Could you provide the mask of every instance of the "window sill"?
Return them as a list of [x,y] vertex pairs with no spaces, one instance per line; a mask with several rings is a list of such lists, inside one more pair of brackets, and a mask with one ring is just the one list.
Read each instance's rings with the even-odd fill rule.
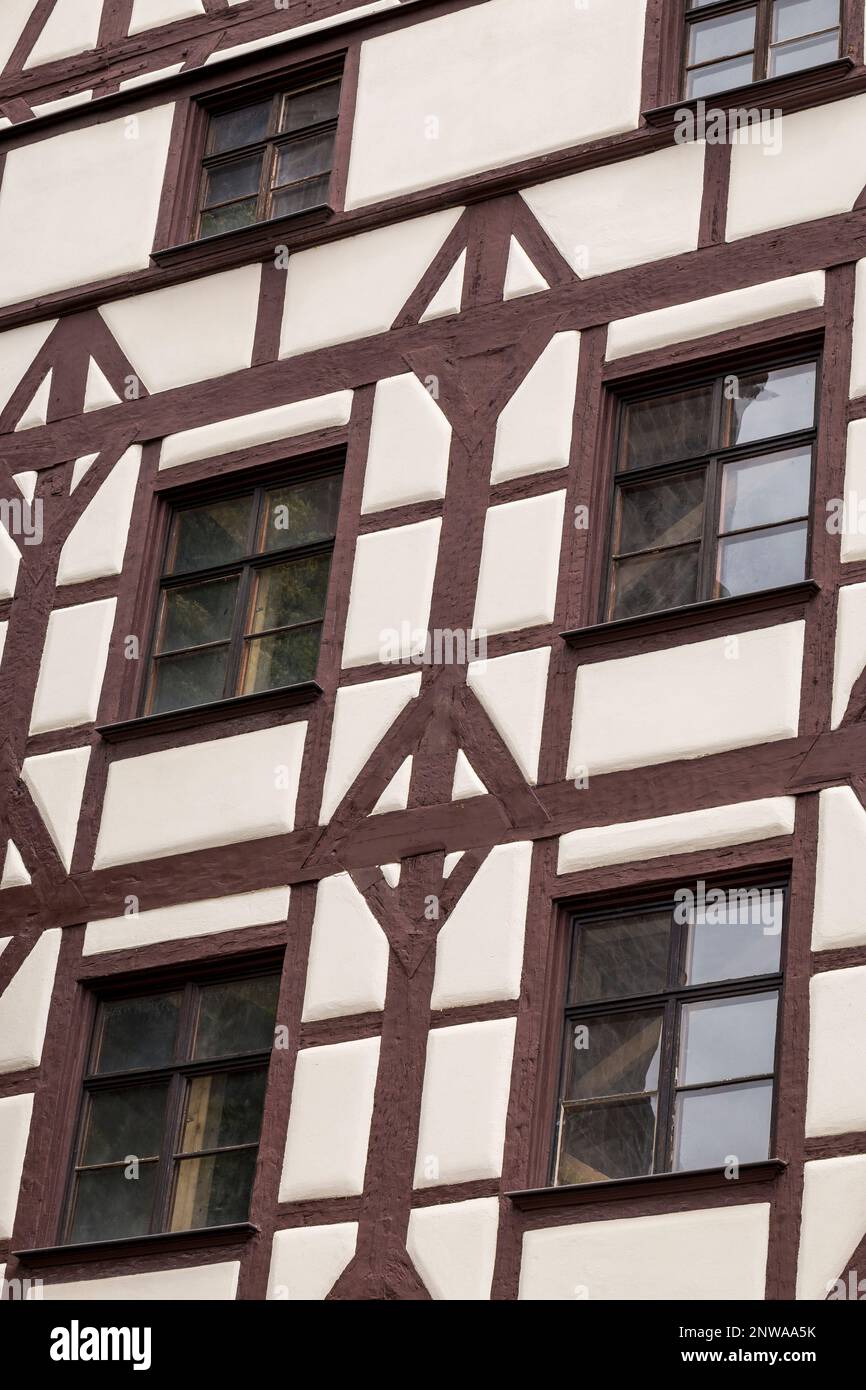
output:
[[72,1264],[137,1255],[216,1247],[244,1242],[260,1232],[260,1228],[247,1221],[220,1226],[199,1228],[190,1230],[152,1234],[111,1240],[62,1245],[12,1252],[21,1263],[34,1268]]
[[597,624],[564,632],[559,635],[571,647],[580,649],[610,644],[629,638],[673,633],[692,627],[740,616],[793,609],[803,609],[821,589],[817,581],[810,579],[793,584],[722,599],[713,599],[672,609]]
[[845,56],[838,59],[799,72],[761,80],[733,89],[712,94],[704,98],[683,99],[642,112],[643,118],[648,126],[664,126],[673,122],[678,113],[696,112],[699,100],[704,100],[704,111],[727,111],[732,109],[779,108],[783,111],[852,95],[858,84],[840,85],[856,66],[852,58]]
[[214,264],[222,264],[228,254],[241,250],[253,260],[258,256],[273,256],[275,247],[297,230],[326,223],[333,217],[334,211],[328,204],[322,204],[284,217],[274,218],[246,227],[153,250],[150,257],[158,267],[167,268],[181,265],[187,268],[209,267]]
[[119,743],[153,734],[170,733],[189,728],[211,724],[228,718],[286,708],[313,702],[322,694],[322,688],[313,680],[283,687],[257,694],[238,696],[199,706],[194,706],[96,727],[97,731],[106,743]]
[[726,1177],[726,1168],[718,1168],[657,1174],[617,1180],[526,1190],[505,1194],[516,1208],[522,1211],[548,1211],[572,1208],[592,1203],[658,1196],[665,1197],[724,1188],[734,1182],[747,1185],[772,1182],[786,1171],[787,1163],[779,1158],[741,1165],[737,1179]]

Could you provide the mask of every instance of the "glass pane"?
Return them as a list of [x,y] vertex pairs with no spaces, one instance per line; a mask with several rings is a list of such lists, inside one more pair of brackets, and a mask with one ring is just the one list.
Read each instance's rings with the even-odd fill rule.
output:
[[717,588],[719,597],[752,592],[796,582],[805,578],[808,531],[808,523],[804,521],[793,525],[753,532],[719,541]]
[[682,1093],[677,1097],[675,1124],[674,1171],[721,1167],[733,1157],[741,1163],[761,1161],[768,1158],[773,1091],[772,1081],[763,1081],[728,1088]]
[[215,210],[202,212],[200,222],[199,236],[203,238],[253,225],[257,219],[257,199],[253,198],[240,202],[236,202]]
[[227,639],[231,633],[239,580],[237,575],[171,589],[164,591],[159,652],[163,653],[202,645]]
[[248,631],[254,633],[320,619],[325,611],[330,565],[330,553],[270,566],[257,573]]
[[814,422],[816,381],[816,363],[807,363],[729,380],[730,394],[726,386],[726,435],[728,444],[740,444],[811,428]]
[[123,1167],[79,1173],[77,1178],[74,1215],[68,1239],[72,1243],[99,1241],[145,1235],[150,1231],[158,1165],[152,1163],[139,1166],[137,1177],[127,1176]]
[[182,1160],[177,1163],[177,1176],[170,1230],[184,1230],[229,1224],[247,1219],[257,1156],[256,1148],[237,1152]]
[[840,34],[838,30],[825,35],[801,40],[770,49],[769,77],[779,76],[817,66],[823,63],[831,62],[839,57],[840,43]]
[[153,693],[149,710],[152,714],[214,702],[225,697],[225,682],[228,647],[224,646],[178,656],[162,658],[155,664]]
[[838,25],[840,20],[840,0],[775,0],[773,8],[773,23],[772,38],[774,42],[787,40],[817,33]]
[[655,555],[617,561],[614,568],[614,593],[611,618],[625,618],[681,606],[697,601],[699,548],[694,546]]
[[775,991],[762,994],[686,1004],[681,1009],[678,1085],[692,1085],[771,1073],[774,1069],[777,999]]
[[273,192],[271,206],[271,217],[286,216],[312,208],[327,206],[330,176],[319,177]]
[[703,519],[704,471],[662,480],[656,482],[618,487],[619,524],[616,550],[619,554],[678,545],[700,539]]
[[88,1100],[86,1128],[79,1162],[81,1166],[125,1161],[132,1156],[140,1160],[159,1157],[164,1123],[168,1082],[128,1087],[116,1090],[91,1092]]
[[278,149],[273,183],[276,188],[330,170],[334,143],[334,132],[327,131],[302,139],[297,139]]
[[267,133],[272,101],[268,100],[212,117],[210,127],[210,153],[217,153],[238,148],[264,139]]
[[242,680],[242,692],[248,694],[289,686],[314,679],[317,668],[321,634],[321,623],[259,638],[249,639],[245,645],[245,662]]
[[181,999],[180,993],[176,992],[107,1002],[101,1004],[101,1026],[92,1070],[101,1074],[165,1065],[173,1059]]
[[671,932],[671,914],[667,910],[614,917],[597,922],[580,924],[576,930],[570,999],[572,1003],[661,992],[666,986]]
[[745,889],[707,890],[701,898],[695,899],[680,919],[689,923],[686,968],[686,982],[692,984],[775,973],[779,969],[781,936],[784,911],[784,891],[780,888],[752,888]]
[[284,131],[291,131],[336,118],[339,110],[340,81],[333,81],[285,98],[281,128]]
[[699,456],[709,450],[712,418],[713,386],[707,385],[685,391],[634,402],[625,406],[622,418],[622,439],[619,470],[637,469]]
[[613,1102],[568,1108],[563,1113],[557,1177],[557,1184],[570,1184],[626,1178],[650,1173],[653,1168],[653,1152],[655,1139],[656,1105],[655,1096],[636,1100]]
[[657,1088],[663,1015],[661,1009],[591,1018],[568,1024],[566,1031],[569,1059],[565,1100],[578,1100],[609,1096],[654,1092]]
[[259,542],[259,549],[270,551],[310,544],[333,537],[336,531],[342,480],[341,475],[329,475],[306,482],[273,490],[267,494],[263,522],[263,533]]
[[724,533],[806,516],[809,512],[812,454],[811,447],[796,449],[730,463],[723,468],[720,530]]
[[262,158],[260,153],[213,168],[208,171],[208,184],[205,206],[210,207],[258,193],[261,172]]
[[262,1069],[254,1071],[232,1072],[193,1078],[189,1084],[186,1115],[179,1150],[185,1153],[257,1142],[259,1138],[267,1072]]
[[754,8],[708,19],[690,26],[690,35],[688,65],[701,64],[754,49],[756,16]]
[[243,556],[247,550],[252,494],[240,497],[227,499],[201,507],[187,508],[176,511],[167,569],[168,574],[177,574],[229,563]]
[[201,1059],[270,1050],[273,1045],[274,1023],[280,976],[270,975],[206,986],[201,989],[197,1034],[194,1057]]
[[754,72],[754,60],[751,54],[746,56],[730,59],[693,70],[688,75],[687,98],[705,97],[715,93],[733,89],[752,83]]

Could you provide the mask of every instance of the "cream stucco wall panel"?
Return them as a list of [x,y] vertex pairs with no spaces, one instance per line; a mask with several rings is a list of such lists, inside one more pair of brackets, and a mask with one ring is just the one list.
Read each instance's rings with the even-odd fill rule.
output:
[[439,499],[445,497],[452,427],[430,393],[412,372],[379,381],[376,386],[362,504],[363,514],[420,501]]
[[[841,527],[840,554],[842,562],[846,563],[866,558],[866,419],[852,422],[848,425],[845,480],[841,517],[832,511],[827,513],[828,522]],[[858,350],[858,336],[855,324],[854,345],[855,356]],[[866,389],[864,384],[851,394],[862,394]],[[860,341],[866,347],[866,328]],[[860,297],[866,296],[866,288]]]
[[380,1039],[376,1037],[300,1050],[297,1060],[279,1197],[279,1201],[358,1195],[363,1189],[370,1126],[378,1066]]
[[8,1239],[12,1236],[17,1206],[23,1166],[27,1146],[34,1097],[32,1092],[0,1098],[0,1239]]
[[833,787],[820,792],[819,828],[812,942],[812,950],[838,949],[866,944],[866,916],[862,907],[866,885],[866,810],[851,787]]
[[72,529],[60,553],[56,583],[62,586],[121,573],[125,554],[141,458],[141,447],[136,445],[128,449],[111,471]]
[[548,290],[550,287],[547,281],[531,260],[518,240],[513,235],[510,240],[503,295],[505,301]]
[[583,279],[695,250],[698,244],[706,146],[699,142],[680,144],[630,160],[604,165],[524,190],[521,195],[572,269]]
[[[857,261],[855,275],[855,296],[850,387],[850,395],[855,398],[866,394],[866,259]],[[858,435],[858,457],[863,448],[859,422],[853,422],[849,429],[849,451],[851,446],[851,431],[856,431]]]
[[[144,858],[158,858],[178,853],[286,833],[292,831],[300,768],[307,725],[300,722],[114,761],[110,766],[94,862],[95,869]],[[171,798],[165,796],[166,786],[173,788]]]
[[158,942],[176,940],[286,921],[290,896],[288,885],[154,909],[139,910],[127,915],[88,922],[86,927],[83,950],[85,956],[105,952],[146,946]]
[[584,770],[592,774],[700,756],[796,736],[798,729],[804,623],[793,622],[768,628],[581,667],[577,674],[568,776]]
[[2,523],[0,523],[0,599],[8,599],[14,595],[21,556],[18,547],[9,534]]
[[163,443],[159,465],[161,469],[307,433],[346,425],[350,418],[353,395],[352,391],[342,391],[218,422],[166,437]]
[[421,1188],[498,1176],[501,1170],[516,1020],[512,1018],[431,1029],[428,1039],[414,1185]]
[[809,1136],[840,1134],[866,1129],[866,967],[862,967],[824,972],[813,977],[810,986],[810,1031],[806,1131]]
[[866,1154],[810,1162],[805,1165],[796,1295],[798,1299],[823,1301],[834,1283],[842,1274],[866,1232]]
[[854,685],[866,665],[866,583],[853,585],[845,585],[840,588],[838,594],[831,722],[831,728],[837,728],[845,715]]
[[552,622],[554,615],[566,492],[562,490],[502,504],[489,508],[486,515],[473,625],[474,631],[493,634]]
[[190,1266],[60,1283],[45,1283],[41,1288],[28,1291],[27,1299],[42,1299],[74,1302],[83,1301],[235,1301],[240,1268],[239,1261],[232,1261]]
[[391,725],[408,702],[419,694],[421,683],[421,672],[417,672],[386,680],[342,688],[337,693],[329,756],[323,791],[320,823],[326,824]]
[[281,357],[289,357],[329,345],[387,331],[462,213],[461,207],[381,228],[294,254],[289,260],[280,352]]
[[32,709],[30,733],[34,734],[90,722],[96,719],[115,615],[116,599],[111,598],[57,609],[50,613]]
[[51,390],[52,374],[50,370],[42,379],[34,394],[28,403],[15,426],[15,432],[44,426],[46,424]]
[[0,1073],[15,1072],[40,1065],[61,937],[60,929],[49,929],[42,934],[0,996]]
[[7,844],[0,881],[0,890],[23,886],[29,886],[32,880],[21,855],[14,841],[10,839]]
[[866,152],[861,135],[866,115],[866,94],[857,96],[785,115],[777,121],[764,122],[760,129],[744,130],[733,144],[726,234],[729,242],[775,228],[849,211],[866,183]]
[[524,935],[532,852],[531,842],[494,846],[440,930],[436,945],[436,962],[431,1007],[436,1009],[519,998],[523,960]]
[[303,1301],[320,1301],[326,1298],[355,1253],[358,1227],[356,1222],[342,1222],[321,1226],[305,1226],[276,1232],[273,1240],[267,1299],[272,1300]]
[[75,490],[89,469],[99,456],[98,452],[80,456],[74,461],[70,486],[70,495]]
[[0,412],[4,409],[11,396],[58,321],[48,320],[12,329],[0,334]]
[[261,265],[253,264],[100,306],[99,312],[150,392],[157,392],[238,371],[251,365],[261,274]]
[[616,5],[575,5],[573,0],[534,0],[529,8],[522,0],[491,0],[452,14],[406,26],[363,44],[347,197],[352,208],[637,126],[639,114],[645,0],[617,0]]
[[607,358],[613,360],[676,343],[689,341],[734,328],[818,307],[824,303],[825,278],[823,272],[809,272],[803,274],[668,307],[613,322],[608,333]]
[[470,663],[467,673],[467,683],[477,696],[527,780],[534,784],[537,778],[550,652],[549,646],[528,651]]
[[0,71],[5,67],[38,0],[3,0],[0,10]]
[[615,864],[637,861],[690,851],[723,847],[793,834],[796,802],[794,797],[781,797],[721,806],[662,817],[581,829],[560,837],[557,872],[562,874]]
[[13,480],[24,498],[31,503],[34,501],[36,485],[38,480],[38,473],[32,469],[12,474]]
[[419,323],[425,323],[460,312],[463,290],[466,262],[466,251],[464,250],[457,259],[442,284],[433,297],[419,319]]
[[[341,27],[357,19],[376,14],[383,10],[395,8],[401,4],[414,4],[417,0],[371,0],[370,3],[351,8],[302,25],[294,26],[288,34],[282,29],[247,42],[215,51],[205,61],[205,65],[221,62],[282,43],[288,38],[294,41],[334,27]],[[250,3],[250,0],[229,0],[229,4]]]
[[[60,134],[8,152],[0,194],[0,305],[146,268],[150,261],[174,107],[168,105],[136,113],[134,126],[123,118]],[[57,236],[57,227],[74,229],[74,234]],[[165,334],[160,349],[170,355]]]
[[763,1300],[765,1289],[770,1207],[767,1202],[625,1219],[614,1219],[529,1231],[524,1235],[519,1299],[570,1301],[577,1299],[629,1301],[646,1300]]
[[425,521],[359,536],[356,546],[343,649],[343,667],[350,667],[385,661],[405,660],[423,654],[427,641],[427,629],[442,520],[434,518]]
[[580,333],[570,331],[555,334],[500,414],[496,427],[491,482],[498,483],[513,478],[567,466],[570,454],[579,352]]
[[388,941],[348,872],[321,880],[318,886],[308,965],[302,1020],[306,1022],[382,1010],[385,1003],[389,954]]
[[385,787],[371,810],[370,815],[384,814],[389,812],[403,810],[407,808],[410,789],[413,763],[413,758],[410,754],[401,764],[397,771]]
[[206,13],[201,0],[133,0],[133,6],[129,29],[130,35],[181,19]]
[[439,1204],[413,1210],[410,1216],[406,1250],[433,1299],[452,1301],[489,1300],[494,1270],[500,1205],[496,1197],[463,1202]]
[[25,70],[96,48],[104,0],[54,0],[53,8],[24,64]]
[[67,873],[70,868],[90,754],[90,747],[81,747],[27,757],[22,765],[21,775],[47,828]]
[[91,358],[88,367],[85,387],[84,412],[88,413],[121,403],[121,399],[111,386],[95,359]]
[[478,775],[462,749],[458,749],[455,764],[455,769],[452,790],[452,800],[465,800],[476,796],[488,794],[488,789]]

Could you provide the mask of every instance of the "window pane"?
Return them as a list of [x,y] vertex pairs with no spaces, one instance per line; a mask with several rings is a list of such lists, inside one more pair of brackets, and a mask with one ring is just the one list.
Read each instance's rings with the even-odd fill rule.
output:
[[257,1142],[259,1138],[267,1072],[262,1069],[253,1071],[232,1072],[196,1077],[189,1082],[186,1114],[180,1146],[182,1153],[193,1153],[203,1150]]
[[208,185],[205,206],[210,207],[258,193],[261,173],[262,157],[260,153],[213,168],[208,171]]
[[289,686],[314,679],[317,668],[321,634],[321,623],[259,638],[248,639],[245,645],[245,662],[242,680],[242,693],[247,694]]
[[168,1082],[155,1084],[126,1087],[117,1090],[92,1092],[89,1097],[86,1127],[80,1161],[82,1166],[124,1161],[131,1157],[142,1159],[159,1157],[164,1123]]
[[224,640],[230,636],[239,581],[237,575],[226,578],[170,589],[164,592],[160,642],[159,653],[174,651]]
[[742,1163],[761,1161],[768,1158],[773,1089],[771,1080],[746,1085],[710,1090],[682,1093],[677,1097],[673,1167],[677,1171],[724,1166],[732,1156]]
[[199,235],[203,238],[253,225],[257,219],[257,199],[253,198],[240,202],[236,202],[215,210],[203,212],[201,216]]
[[273,490],[267,494],[263,522],[263,533],[259,543],[259,550],[270,551],[306,545],[333,537],[336,531],[342,479],[340,475],[329,475],[306,482]]
[[569,1062],[565,1100],[578,1100],[608,1096],[654,1092],[657,1088],[663,1015],[660,1010],[587,1018],[570,1024],[566,1028]]
[[336,119],[339,109],[340,81],[333,81],[285,98],[281,127],[282,131],[291,131],[328,120]]
[[620,470],[638,469],[698,456],[709,450],[714,387],[707,385],[688,390],[630,403],[623,409]]
[[681,606],[696,601],[699,563],[699,548],[694,546],[661,554],[616,561],[614,571],[614,591],[611,618],[625,618]]
[[626,1178],[652,1173],[656,1115],[656,1097],[646,1097],[637,1100],[601,1103],[567,1108],[563,1115],[557,1178],[559,1185]]
[[149,712],[154,714],[209,703],[224,698],[228,646],[223,646],[179,656],[161,658],[155,665],[153,693]]
[[296,139],[278,150],[273,182],[275,187],[285,185],[310,176],[330,170],[334,143],[334,132],[327,131],[302,139]]
[[725,890],[725,903],[715,904],[710,893],[708,902],[689,913],[686,977],[687,983],[692,984],[775,973],[779,968],[781,936],[784,910],[784,891],[780,888],[754,888]]
[[277,565],[271,565],[257,573],[248,632],[259,632],[320,619],[325,610],[331,555],[326,554]]
[[774,42],[797,38],[837,26],[840,20],[840,9],[839,0],[775,0],[773,11],[773,28],[772,37]]
[[273,1045],[274,1022],[280,977],[271,975],[206,986],[201,989],[197,1034],[194,1057],[200,1059],[270,1050]]
[[690,25],[688,65],[701,64],[754,49],[756,16],[755,8],[723,15]]
[[771,1073],[774,1069],[777,993],[770,993],[686,1004],[681,1009],[678,1085],[692,1085]]
[[816,378],[816,363],[807,363],[742,377],[734,384],[735,396],[727,401],[727,443],[732,444],[743,443],[811,428],[814,422]]
[[256,1148],[207,1157],[181,1160],[177,1165],[177,1179],[170,1230],[183,1230],[229,1224],[247,1219],[257,1156]]
[[175,516],[167,573],[176,574],[227,564],[242,557],[247,550],[252,494],[240,497],[227,499],[204,506],[178,510]]
[[259,141],[266,137],[272,103],[271,99],[212,117],[210,127],[210,153],[219,153]]
[[805,578],[808,523],[804,521],[794,525],[753,532],[720,541],[718,563],[717,596],[722,597],[751,592],[797,582]]
[[754,62],[752,54],[711,64],[688,73],[687,98],[705,97],[718,92],[729,90],[752,83],[754,74]]
[[809,511],[812,456],[811,447],[798,448],[757,458],[746,459],[726,464],[723,470],[720,531],[724,533],[806,516]]
[[611,918],[598,922],[580,924],[576,931],[570,995],[571,1003],[661,992],[666,986],[671,932],[671,913],[666,910]]
[[137,1177],[127,1177],[122,1167],[80,1173],[76,1180],[76,1195],[74,1216],[68,1239],[73,1243],[108,1240],[143,1235],[150,1233],[157,1172],[156,1162],[139,1166]]
[[825,35],[801,40],[770,49],[769,76],[779,76],[817,66],[823,63],[831,62],[839,57],[840,37],[839,30]]
[[282,190],[275,191],[272,196],[271,217],[285,216],[312,208],[327,206],[330,176],[326,175],[322,177],[311,179]]
[[180,993],[166,993],[102,1003],[101,1008],[101,1028],[92,1070],[102,1074],[165,1065],[173,1059],[181,998]]
[[645,484],[618,487],[619,518],[617,554],[672,546],[700,539],[703,519],[704,471]]

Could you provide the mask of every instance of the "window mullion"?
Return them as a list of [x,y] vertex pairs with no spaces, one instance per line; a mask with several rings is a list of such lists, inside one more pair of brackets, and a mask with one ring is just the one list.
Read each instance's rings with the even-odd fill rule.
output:
[[678,1004],[675,998],[669,998],[665,1005],[661,1047],[654,1160],[654,1172],[665,1172],[670,1170],[675,1086],[677,1015]]
[[772,18],[772,7],[775,0],[758,0],[758,7],[756,27],[755,48],[754,79],[759,80],[766,78],[769,68],[769,60]]
[[158,1162],[156,1186],[151,1223],[152,1234],[171,1230],[171,1199],[173,1183],[173,1156],[179,1144],[186,1084],[180,1071],[175,1071],[170,1082],[166,1108],[163,1143]]

